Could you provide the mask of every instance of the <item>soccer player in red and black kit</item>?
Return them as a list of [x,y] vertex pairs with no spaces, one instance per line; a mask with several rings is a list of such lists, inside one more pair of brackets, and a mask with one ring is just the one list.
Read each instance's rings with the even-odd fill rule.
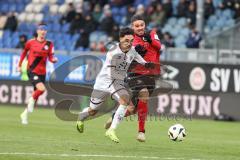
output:
[[43,94],[46,89],[44,83],[45,83],[46,69],[46,63],[48,58],[52,63],[56,63],[58,60],[54,55],[54,46],[52,42],[47,40],[46,39],[47,29],[47,25],[42,23],[37,26],[37,37],[26,42],[25,46],[22,52],[18,66],[18,71],[22,72],[21,71],[21,66],[24,59],[27,55],[28,66],[27,64],[27,71],[29,79],[29,80],[32,84],[34,88],[34,91],[32,95],[29,100],[28,104],[24,111],[21,115],[20,117],[21,117],[22,124],[28,124],[28,113],[29,113],[33,112],[34,106],[37,101],[39,96]]
[[145,142],[145,122],[147,117],[148,111],[148,102],[149,96],[153,91],[155,87],[155,78],[160,75],[160,54],[161,44],[157,34],[155,30],[150,31],[146,31],[146,25],[144,19],[138,15],[134,15],[131,20],[131,24],[135,34],[134,39],[133,45],[136,46],[136,49],[147,62],[151,62],[155,64],[155,68],[151,69],[143,67],[137,64],[130,69],[129,74],[129,80],[128,84],[130,88],[134,88],[133,96],[132,100],[135,102],[135,106],[137,106],[138,118],[138,123],[139,125],[137,139],[141,142]]
[[[145,142],[145,122],[147,117],[148,111],[148,102],[149,96],[153,91],[155,87],[155,78],[160,75],[160,54],[161,44],[157,34],[154,30],[150,31],[146,31],[146,25],[143,17],[139,15],[134,15],[131,20],[132,29],[134,30],[134,38],[133,45],[138,53],[145,59],[145,61],[154,63],[155,67],[151,69],[145,67],[140,65],[141,64],[132,63],[130,67],[127,79],[128,86],[133,90],[132,96],[132,101],[136,108],[136,111],[130,111],[128,110],[125,116],[135,113],[137,110],[138,116],[138,122],[139,126],[138,131],[137,140],[141,142]],[[105,128],[108,128],[111,123],[111,119],[109,119],[105,125]]]

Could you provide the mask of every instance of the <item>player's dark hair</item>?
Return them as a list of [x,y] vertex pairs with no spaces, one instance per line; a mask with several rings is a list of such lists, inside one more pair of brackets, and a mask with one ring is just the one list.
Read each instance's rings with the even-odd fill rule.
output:
[[145,21],[144,17],[140,15],[133,15],[131,19],[131,23],[136,22],[134,21],[140,20]]
[[43,22],[42,22],[38,24],[38,26],[45,25],[43,26],[47,26],[47,24]]
[[119,34],[119,36],[120,38],[125,36],[126,35],[133,35],[134,33],[132,29],[128,27],[127,27],[120,29]]

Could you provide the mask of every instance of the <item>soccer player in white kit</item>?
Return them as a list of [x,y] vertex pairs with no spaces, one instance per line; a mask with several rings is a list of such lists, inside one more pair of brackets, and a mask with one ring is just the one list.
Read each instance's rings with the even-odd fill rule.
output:
[[90,116],[94,116],[97,112],[99,108],[104,102],[109,95],[120,104],[115,114],[111,127],[107,130],[105,135],[118,144],[119,140],[115,133],[116,128],[120,123],[124,117],[127,108],[132,108],[134,107],[131,102],[131,98],[127,90],[124,86],[124,79],[127,73],[127,71],[132,61],[134,60],[148,68],[154,67],[154,64],[146,62],[136,51],[132,44],[134,38],[132,29],[128,28],[122,28],[119,33],[119,37],[120,43],[119,43],[107,52],[106,59],[100,72],[97,76],[94,86],[94,89],[91,96],[90,101],[90,106],[86,108],[81,112],[79,114],[79,119],[77,123],[77,129],[82,134],[84,126],[83,122],[86,118]]

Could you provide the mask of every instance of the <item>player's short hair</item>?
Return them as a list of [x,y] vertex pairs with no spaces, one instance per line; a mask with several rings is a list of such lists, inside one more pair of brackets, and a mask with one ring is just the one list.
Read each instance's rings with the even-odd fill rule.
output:
[[119,34],[119,38],[124,37],[126,35],[133,35],[134,33],[132,29],[128,27],[127,27],[120,29]]
[[137,14],[133,15],[131,19],[131,23],[132,23],[138,20],[141,20],[145,22],[145,20],[143,16],[139,15],[135,15]]
[[47,24],[43,22],[42,22],[37,25],[39,26],[43,26],[41,25],[47,26]]
[[47,30],[47,24],[43,22],[42,22],[37,25],[37,29],[42,29]]

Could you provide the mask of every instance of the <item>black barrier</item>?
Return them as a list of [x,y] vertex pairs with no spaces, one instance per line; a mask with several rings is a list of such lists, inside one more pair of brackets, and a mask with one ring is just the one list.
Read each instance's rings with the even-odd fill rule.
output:
[[238,65],[228,65],[206,64],[202,64],[184,63],[168,62],[164,62],[164,64],[168,67],[169,71],[163,75],[163,78],[174,84],[175,88],[178,89],[188,91],[213,92],[214,93],[240,93],[240,66]]
[[[211,119],[220,114],[225,114],[231,116],[236,120],[240,120],[240,107],[237,105],[240,104],[240,99],[238,94],[228,93],[218,93],[202,92],[188,91],[176,90],[168,94],[163,94],[157,97],[150,100],[149,105],[153,107],[149,107],[149,114],[155,117],[159,116],[174,115],[181,115],[181,117],[206,118],[211,118]],[[29,96],[31,96],[33,89],[31,85],[27,82],[15,81],[0,81],[0,104],[8,104],[12,105],[25,106],[27,103]],[[71,107],[71,113],[78,112],[89,104],[89,97],[78,97],[55,94],[47,85],[47,91],[39,98],[37,106],[49,108],[55,108],[57,102],[60,102],[65,99],[72,99],[78,103],[74,103]],[[64,114],[65,119],[61,120],[75,120],[76,117],[70,115],[66,115],[66,112],[58,114]],[[107,103],[113,103],[110,99]],[[57,110],[60,112],[62,110]]]

